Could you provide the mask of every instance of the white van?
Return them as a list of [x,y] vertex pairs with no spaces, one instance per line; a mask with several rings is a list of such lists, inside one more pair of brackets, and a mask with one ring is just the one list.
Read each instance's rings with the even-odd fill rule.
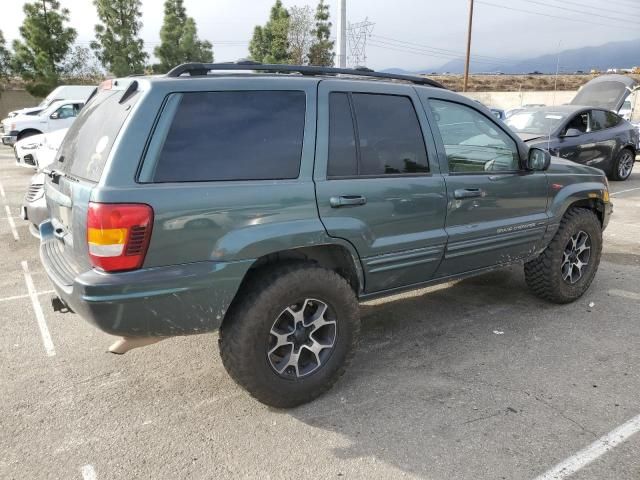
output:
[[50,106],[52,102],[58,100],[79,99],[85,101],[96,91],[97,87],[90,85],[63,85],[56,88],[46,96],[38,106],[26,108],[9,112],[8,117],[9,119],[18,115],[38,115],[41,111]]

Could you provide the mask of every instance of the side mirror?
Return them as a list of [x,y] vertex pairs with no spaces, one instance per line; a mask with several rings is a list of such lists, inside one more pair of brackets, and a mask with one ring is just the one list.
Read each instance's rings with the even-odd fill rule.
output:
[[581,135],[582,135],[583,132],[575,128],[570,128],[561,136],[566,137],[577,137]]
[[50,119],[59,119],[59,115],[60,115],[58,111],[55,112],[54,112],[50,115]]
[[530,171],[544,171],[548,169],[550,165],[551,160],[551,156],[549,152],[539,148],[533,147],[529,150],[525,168]]

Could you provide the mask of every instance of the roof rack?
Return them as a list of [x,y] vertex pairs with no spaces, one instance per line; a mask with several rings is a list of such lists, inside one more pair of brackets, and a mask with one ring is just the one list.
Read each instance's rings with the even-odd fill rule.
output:
[[175,67],[166,74],[167,77],[179,77],[184,74],[191,76],[205,76],[211,71],[255,71],[281,73],[297,73],[310,76],[319,75],[347,75],[392,80],[399,80],[439,88],[446,88],[441,84],[428,78],[415,76],[376,72],[365,67],[359,67],[351,69],[317,66],[306,66],[282,64],[264,64],[248,60],[243,60],[238,62],[218,63],[186,63]]

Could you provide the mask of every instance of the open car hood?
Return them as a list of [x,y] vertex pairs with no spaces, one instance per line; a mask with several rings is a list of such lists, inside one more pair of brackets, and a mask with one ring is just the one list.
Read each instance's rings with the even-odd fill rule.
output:
[[623,75],[612,74],[610,75],[602,75],[590,81],[580,89],[570,104],[603,108],[616,112],[621,108],[624,102],[634,88],[638,88],[638,82],[631,78]]

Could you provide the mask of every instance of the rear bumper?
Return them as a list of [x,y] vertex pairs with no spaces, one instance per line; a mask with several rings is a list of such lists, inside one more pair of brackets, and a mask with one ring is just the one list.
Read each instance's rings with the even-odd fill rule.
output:
[[110,334],[121,336],[170,336],[206,333],[219,328],[243,278],[253,262],[249,260],[237,262],[203,262],[163,267],[146,268],[130,272],[116,273],[105,273],[93,269],[76,275],[70,266],[57,252],[54,242],[59,242],[52,234],[50,221],[40,225],[41,240],[40,253],[42,263],[58,295],[69,308],[100,329]]

